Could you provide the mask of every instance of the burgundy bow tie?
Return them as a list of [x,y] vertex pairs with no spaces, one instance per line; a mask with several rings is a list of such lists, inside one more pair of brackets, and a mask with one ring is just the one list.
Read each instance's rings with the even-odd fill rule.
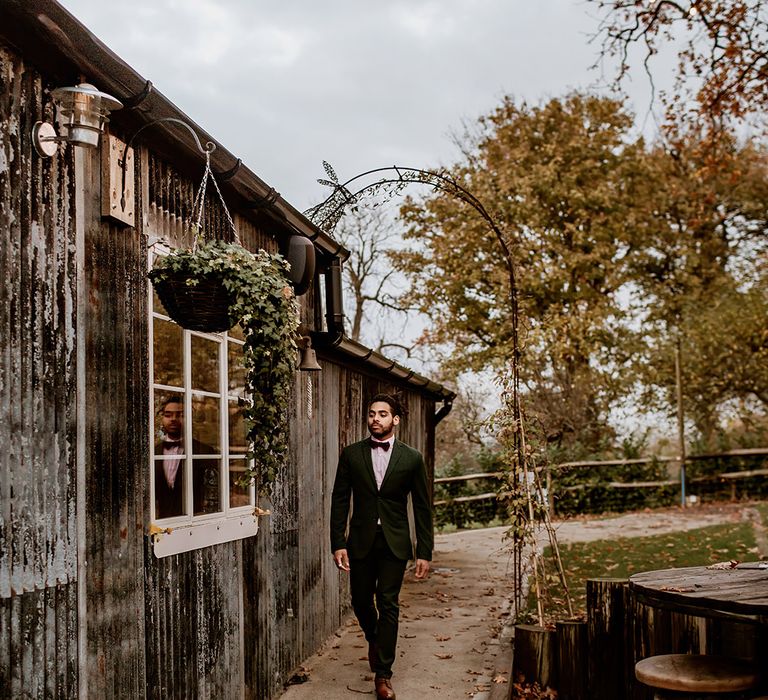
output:
[[372,449],[379,448],[380,448],[385,451],[388,451],[390,447],[390,443],[388,442],[380,442],[372,440],[371,441],[370,440]]

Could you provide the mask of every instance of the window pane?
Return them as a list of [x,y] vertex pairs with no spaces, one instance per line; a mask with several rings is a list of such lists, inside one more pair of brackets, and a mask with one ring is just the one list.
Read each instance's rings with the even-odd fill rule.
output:
[[246,462],[242,459],[234,459],[229,461],[229,507],[233,508],[241,506],[251,505],[250,489],[248,485],[243,485],[240,481],[246,470]]
[[158,519],[183,515],[187,512],[184,504],[185,460],[179,457],[154,460],[155,504],[155,514]]
[[230,342],[228,345],[228,369],[229,373],[228,382],[228,390],[230,394],[244,396],[245,392],[245,385],[246,373],[243,354],[243,346],[239,344]]
[[196,390],[219,393],[219,342],[192,334],[191,339],[191,359],[192,389]]
[[221,449],[220,428],[220,400],[215,397],[205,397],[195,396],[192,400],[192,430],[193,444],[192,448],[193,454],[200,455],[219,453]]
[[220,460],[209,458],[193,458],[193,487],[194,515],[213,513],[221,511],[220,502]]
[[229,418],[229,450],[230,454],[245,454],[247,451],[246,426],[241,406],[238,405],[238,401],[229,400],[228,404]]
[[155,393],[155,410],[154,455],[159,456],[170,450],[181,453],[183,449],[184,423],[183,397],[181,394],[167,393]]
[[154,318],[153,323],[154,383],[182,387],[183,381],[182,328],[172,322]]

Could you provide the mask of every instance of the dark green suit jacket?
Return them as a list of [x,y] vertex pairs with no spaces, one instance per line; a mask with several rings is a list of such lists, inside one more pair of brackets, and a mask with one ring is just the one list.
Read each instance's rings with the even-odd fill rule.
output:
[[[370,551],[376,534],[377,520],[381,520],[383,532],[390,549],[398,558],[406,560],[414,557],[407,515],[407,496],[412,495],[417,544],[415,558],[431,560],[433,544],[432,510],[428,492],[426,471],[422,455],[416,450],[396,439],[393,444],[389,465],[380,489],[377,488],[373,467],[369,439],[348,446],[341,451],[332,497],[330,527],[332,552],[346,547],[351,558],[362,558]],[[352,496],[352,514],[347,537],[346,530]]]

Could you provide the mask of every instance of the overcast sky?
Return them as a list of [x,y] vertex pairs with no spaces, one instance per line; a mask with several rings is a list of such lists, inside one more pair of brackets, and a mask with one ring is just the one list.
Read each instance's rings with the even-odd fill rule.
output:
[[[288,0],[273,2],[252,0],[63,0],[63,5],[123,59],[301,211],[316,203],[327,193],[315,180],[323,176],[322,161],[328,159],[342,179],[374,167],[397,164],[419,167],[447,166],[457,158],[450,136],[465,122],[491,111],[506,93],[533,102],[600,83],[600,73],[588,70],[597,58],[598,46],[588,40],[597,28],[594,5],[578,0]],[[637,80],[635,99],[647,109],[647,83]]]

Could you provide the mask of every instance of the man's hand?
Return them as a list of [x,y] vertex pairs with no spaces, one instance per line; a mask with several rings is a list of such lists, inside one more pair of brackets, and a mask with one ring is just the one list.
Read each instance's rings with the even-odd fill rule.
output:
[[416,559],[415,578],[418,579],[423,579],[427,577],[429,571],[430,565],[430,561],[422,559]]
[[336,566],[341,570],[350,571],[348,554],[346,549],[340,549],[333,552],[333,556]]

